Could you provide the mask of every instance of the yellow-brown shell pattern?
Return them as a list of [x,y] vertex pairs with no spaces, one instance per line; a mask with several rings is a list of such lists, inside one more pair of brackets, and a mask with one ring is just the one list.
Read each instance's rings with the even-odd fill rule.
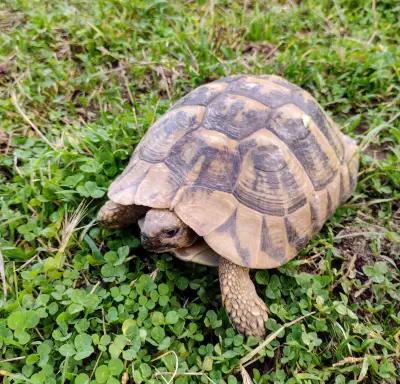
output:
[[198,233],[215,252],[237,264],[253,268],[271,268],[280,266],[295,256],[321,227],[338,206],[349,197],[355,185],[358,168],[357,146],[353,140],[343,135],[308,92],[277,76],[232,76],[197,88],[177,102],[165,115],[152,126],[136,149],[125,171],[114,181],[109,190],[109,199],[121,204],[135,204],[158,208],[173,209],[181,219]]

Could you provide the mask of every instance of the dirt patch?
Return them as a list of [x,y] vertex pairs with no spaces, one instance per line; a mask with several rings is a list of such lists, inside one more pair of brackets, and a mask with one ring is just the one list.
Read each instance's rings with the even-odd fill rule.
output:
[[347,280],[354,281],[348,293],[350,299],[354,302],[371,298],[371,293],[370,288],[371,282],[368,277],[364,273],[363,268],[366,266],[372,266],[378,261],[387,261],[388,267],[400,268],[400,243],[392,236],[396,236],[393,232],[382,227],[374,225],[370,225],[366,227],[349,227],[339,232],[335,238],[338,242],[336,248],[344,259],[341,268],[341,276],[334,285],[334,288],[338,287],[343,282]]
[[0,153],[2,154],[6,154],[9,152],[10,142],[10,138],[9,136],[4,130],[0,129]]
[[367,121],[365,120],[361,120],[357,126],[356,125],[355,131],[356,135],[362,135],[366,133],[369,129],[370,127]]
[[[0,155],[5,156],[9,155],[10,151],[11,140],[11,136],[7,134],[4,130],[0,129]],[[0,166],[0,182],[4,182],[10,180],[12,177],[9,167],[4,166]]]
[[154,68],[157,75],[157,79],[159,84],[159,89],[160,89],[159,93],[161,97],[167,97],[171,99],[173,91],[173,87],[176,81],[183,73],[182,67],[178,67],[177,69],[169,69],[162,66],[157,66]]
[[340,240],[340,242],[336,247],[346,259],[356,257],[355,266],[360,271],[364,265],[371,265],[383,258],[387,257],[394,261],[399,258],[400,252],[400,245],[396,233],[391,230],[397,231],[395,227],[388,230],[382,227],[372,225],[364,228],[358,227],[351,227],[339,232],[335,239]]
[[9,33],[13,29],[17,27],[22,24],[25,20],[25,18],[24,13],[11,10],[0,10],[0,30],[5,33]]
[[[81,101],[80,102],[80,97],[88,97],[80,90],[76,88],[70,96],[68,101],[71,101],[75,106],[77,115],[78,115],[81,121],[85,123],[89,123],[95,120],[98,115],[99,110],[100,112],[100,107],[97,102],[95,98],[90,98],[88,105],[83,105]],[[66,119],[63,121],[68,124],[72,123]]]
[[323,257],[324,259],[324,252],[321,252],[310,256],[306,258],[299,258],[299,264],[300,262],[299,268],[298,266],[300,272],[302,272],[310,274],[315,274],[315,275],[319,274],[320,270],[320,262]]
[[65,30],[60,28],[55,28],[53,31],[55,38],[56,42],[54,46],[54,52],[56,56],[59,60],[62,60],[69,59],[70,61],[74,59],[76,60],[75,55],[72,54],[72,51],[70,42],[71,40],[68,31]]
[[365,149],[364,153],[369,156],[373,158],[375,160],[385,160],[387,157],[391,152],[389,146],[384,144],[384,145],[371,144]]
[[245,45],[242,50],[241,57],[242,55],[242,60],[245,64],[249,64],[257,59],[262,58],[265,64],[272,62],[278,50],[278,46],[267,42],[252,42]]
[[246,55],[259,54],[263,55],[267,57],[273,56],[277,49],[277,46],[274,45],[270,43],[258,42],[251,42],[244,46],[242,53]]
[[0,75],[5,75],[9,73],[9,67],[10,67],[8,62],[2,62],[4,63],[0,63]]
[[345,259],[346,268],[348,277],[353,279],[359,277],[364,282],[366,279],[361,269],[366,265],[373,265],[375,257],[369,245],[370,237],[373,233],[365,228],[351,227],[340,231],[336,237],[340,241],[336,248]]
[[394,203],[394,207],[396,210],[393,214],[392,218],[393,222],[394,230],[399,233],[400,233],[400,201]]
[[15,72],[15,60],[16,56],[17,55],[13,54],[12,55],[6,58],[2,61],[0,63],[0,85],[2,85],[6,86],[10,81],[14,81],[13,77],[11,75],[14,70]]
[[[121,91],[122,95],[127,102],[132,103],[135,93],[147,93],[154,90],[157,90],[160,97],[164,99],[171,99],[173,96],[175,84],[180,81],[188,80],[188,76],[185,72],[183,65],[178,63],[172,68],[150,62],[143,61],[131,63],[127,62],[120,62],[119,65],[115,71],[119,82],[121,86]],[[142,76],[134,78],[129,67],[141,64],[146,65],[146,71]],[[131,89],[127,86],[134,85]]]

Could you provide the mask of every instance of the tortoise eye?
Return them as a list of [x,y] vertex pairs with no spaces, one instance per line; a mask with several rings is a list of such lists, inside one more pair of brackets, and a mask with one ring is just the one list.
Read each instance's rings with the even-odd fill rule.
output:
[[168,237],[173,237],[179,232],[179,228],[173,228],[175,229],[168,230],[164,232],[167,238]]

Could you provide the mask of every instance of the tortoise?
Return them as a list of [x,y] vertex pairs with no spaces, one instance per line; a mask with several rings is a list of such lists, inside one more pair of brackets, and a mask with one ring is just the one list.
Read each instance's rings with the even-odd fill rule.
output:
[[308,92],[280,77],[273,75],[238,75],[218,80],[199,87],[182,98],[150,128],[136,148],[125,170],[109,187],[108,200],[98,213],[99,223],[116,229],[137,222],[141,229],[141,240],[144,248],[157,252],[172,252],[180,259],[218,267],[222,302],[233,325],[240,333],[264,338],[267,307],[258,295],[249,275],[249,269],[265,269],[279,267],[297,255],[341,203],[348,199],[355,187],[358,169],[357,145],[355,141],[344,135]]

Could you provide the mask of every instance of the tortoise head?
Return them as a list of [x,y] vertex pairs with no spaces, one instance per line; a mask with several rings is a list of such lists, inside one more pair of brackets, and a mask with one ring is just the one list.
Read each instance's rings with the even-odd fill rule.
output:
[[165,209],[150,209],[146,214],[141,225],[141,240],[144,248],[158,253],[170,251],[174,249],[187,247],[192,245],[198,237],[196,233],[180,219],[178,217],[175,213]]

